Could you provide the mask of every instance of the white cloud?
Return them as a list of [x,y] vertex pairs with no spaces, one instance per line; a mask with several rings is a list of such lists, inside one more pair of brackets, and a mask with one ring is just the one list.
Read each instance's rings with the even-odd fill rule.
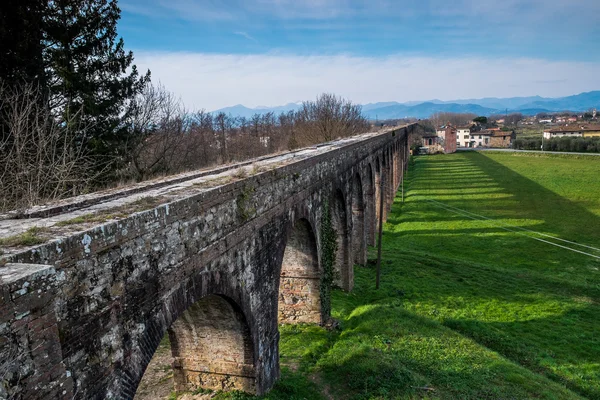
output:
[[464,98],[524,96],[535,95],[558,97],[598,89],[596,76],[600,66],[599,62],[549,61],[540,59],[476,58],[439,58],[394,56],[386,57],[362,57],[342,55],[322,56],[302,56],[279,54],[257,55],[234,55],[187,53],[158,53],[134,51],[138,68],[151,70],[153,82],[159,81],[182,98],[188,107],[212,110],[240,103],[252,107],[263,104],[280,105],[299,100],[314,99],[319,93],[332,92],[359,103],[393,100],[400,101],[437,99],[446,100]]

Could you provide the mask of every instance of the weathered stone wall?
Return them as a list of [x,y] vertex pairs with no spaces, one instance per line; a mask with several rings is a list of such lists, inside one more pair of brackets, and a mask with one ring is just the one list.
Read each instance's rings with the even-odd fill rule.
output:
[[[29,399],[40,398],[38,393],[42,389],[48,398],[66,398],[65,396],[72,393],[73,383],[71,373],[62,361],[61,344],[57,322],[54,310],[54,304],[60,284],[64,279],[64,274],[56,272],[55,268],[47,265],[7,264],[2,269],[2,281],[0,297],[0,376],[3,381],[0,387],[0,399],[16,398]],[[20,382],[27,382],[26,386]]]
[[[347,244],[342,256],[347,262],[341,266],[342,287],[350,291],[353,283],[351,252],[353,178],[357,175],[366,183],[366,171],[376,171],[375,163],[378,158],[390,177],[393,167],[390,158],[413,127],[409,126],[341,147],[326,153],[131,216],[126,219],[96,227],[86,232],[57,240],[11,257],[9,265],[0,268],[2,299],[0,306],[0,352],[6,371],[0,389],[0,397],[20,399],[132,399],[147,365],[165,332],[171,327],[179,386],[189,388],[197,384],[234,387],[265,393],[279,377],[278,340],[278,313],[280,276],[287,240],[299,218],[308,221],[316,238],[316,248],[320,251],[320,221],[323,203],[335,204],[333,193],[340,193],[338,228]],[[235,313],[222,312],[223,324],[212,327],[230,331],[227,341],[229,350],[208,346],[207,359],[198,360],[191,357],[199,343],[189,331],[208,329],[206,315],[191,307],[208,295],[218,295],[234,305]],[[377,190],[363,187],[365,208],[372,207],[368,194]],[[314,287],[298,289],[303,293],[314,293]],[[181,316],[189,324],[175,323]],[[387,203],[394,198],[386,192]]]

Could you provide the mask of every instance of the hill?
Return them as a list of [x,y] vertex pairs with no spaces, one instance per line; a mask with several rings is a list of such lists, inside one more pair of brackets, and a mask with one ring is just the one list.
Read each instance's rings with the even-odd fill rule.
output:
[[[411,117],[416,118],[427,118],[432,114],[439,112],[471,113],[481,115],[503,114],[507,112],[519,112],[525,115],[534,115],[540,112],[554,112],[563,111],[582,112],[594,108],[600,109],[600,91],[592,91],[570,96],[557,98],[546,98],[538,96],[502,98],[469,99],[444,101],[435,99],[423,102],[412,101],[401,103],[393,101],[363,104],[363,114],[370,119],[391,119]],[[240,104],[232,107],[228,107],[213,111],[213,113],[222,112],[229,114],[248,118],[255,114],[265,114],[270,112],[279,113],[299,109],[302,103],[290,103],[283,106],[249,108]]]

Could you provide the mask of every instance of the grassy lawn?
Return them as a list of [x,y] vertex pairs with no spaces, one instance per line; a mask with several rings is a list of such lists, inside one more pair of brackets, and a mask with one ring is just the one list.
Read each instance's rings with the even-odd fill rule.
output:
[[[551,399],[600,398],[600,257],[600,251],[579,244],[600,248],[600,159],[517,154],[468,152],[462,154],[418,157],[410,169],[405,203],[396,202],[385,226],[383,241],[382,289],[374,291],[375,271],[371,268],[355,267],[355,290],[351,293],[333,292],[333,316],[340,321],[341,329],[332,333],[315,326],[281,328],[281,364],[290,367],[268,399],[383,399],[426,398],[465,399],[511,399],[544,398]],[[546,240],[587,254],[583,254],[540,241]],[[562,238],[565,242],[544,235]]]

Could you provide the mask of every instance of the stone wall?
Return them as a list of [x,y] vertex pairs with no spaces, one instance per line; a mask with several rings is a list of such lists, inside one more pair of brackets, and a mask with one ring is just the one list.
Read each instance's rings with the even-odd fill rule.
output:
[[[278,341],[278,315],[285,322],[304,320],[318,322],[314,309],[320,300],[314,296],[316,287],[314,251],[295,255],[302,274],[280,278],[287,242],[298,221],[305,220],[313,232],[318,256],[320,249],[320,220],[324,203],[337,206],[339,240],[344,242],[339,268],[342,288],[351,290],[353,282],[351,250],[353,180],[357,175],[362,182],[364,207],[376,213],[370,193],[376,193],[376,188],[365,187],[365,182],[378,182],[365,174],[378,170],[386,171],[386,181],[395,175],[391,155],[407,144],[407,135],[414,127],[409,126],[346,145],[319,155],[133,215],[123,220],[98,226],[83,233],[59,239],[11,257],[0,271],[2,302],[0,306],[0,351],[6,372],[0,387],[0,397],[20,399],[132,399],[147,365],[165,332],[170,328],[178,387],[188,389],[200,385],[267,392],[279,376]],[[228,349],[200,340],[208,331],[213,339],[222,338]],[[278,312],[280,286],[290,292],[282,296],[286,311]],[[194,358],[199,345],[204,347],[203,358]],[[384,194],[388,205],[393,198],[392,188]],[[301,301],[288,301],[296,292]],[[213,300],[210,307],[198,301]]]

